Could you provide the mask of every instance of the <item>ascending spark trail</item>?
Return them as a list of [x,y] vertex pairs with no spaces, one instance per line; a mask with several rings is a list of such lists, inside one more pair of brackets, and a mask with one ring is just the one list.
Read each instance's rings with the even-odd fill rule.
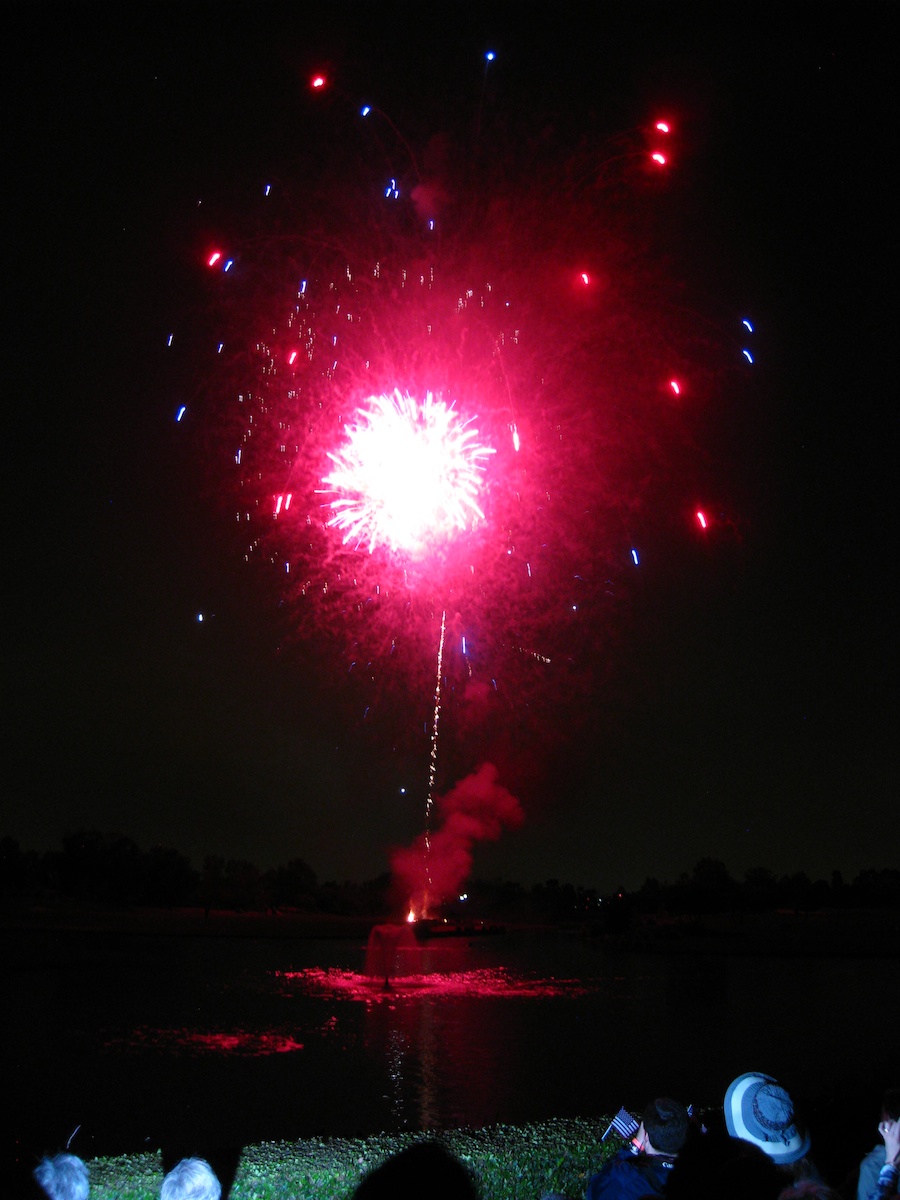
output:
[[[327,453],[334,468],[322,480],[333,496],[326,506],[332,511],[327,525],[340,531],[344,544],[373,553],[377,549],[423,561],[430,550],[485,520],[478,498],[486,461],[495,451],[481,443],[471,421],[459,418],[454,407],[428,391],[423,402],[396,389],[390,394],[372,395],[356,412],[354,421],[344,426],[345,441],[339,450]],[[422,917],[427,915],[430,894],[433,890],[430,852],[442,700],[443,653],[446,633],[446,610],[442,612],[437,656],[427,793],[424,813]]]
[[432,882],[430,873],[431,819],[434,802],[434,788],[436,775],[438,740],[442,693],[442,658],[444,645],[446,624],[446,609],[442,614],[437,660],[429,770],[428,785],[425,809],[424,838],[424,871],[426,883],[426,891],[424,896],[421,917],[428,916],[428,901]]

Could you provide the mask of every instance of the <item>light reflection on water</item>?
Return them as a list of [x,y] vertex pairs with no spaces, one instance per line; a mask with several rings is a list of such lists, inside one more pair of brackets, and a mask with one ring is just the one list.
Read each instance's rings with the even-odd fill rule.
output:
[[[157,1026],[145,1024],[106,1036],[103,1049],[109,1053],[152,1053],[177,1057],[223,1056],[231,1059],[302,1054],[314,1041],[321,1047],[332,1041],[335,1053],[363,1053],[382,1080],[381,1100],[388,1107],[383,1124],[394,1128],[435,1128],[465,1121],[469,1114],[458,1098],[465,1095],[467,1106],[478,1096],[487,1121],[499,1110],[489,1085],[508,1064],[510,1024],[503,1008],[537,1000],[577,1000],[601,989],[603,981],[540,976],[502,966],[413,973],[423,965],[423,956],[409,956],[389,983],[359,972],[333,967],[306,967],[298,970],[280,969],[241,980],[247,995],[267,995],[286,1001],[287,1026],[248,1027],[244,1024]],[[458,952],[449,957],[460,968],[466,957]],[[481,1005],[477,1020],[473,1020],[473,1003]],[[434,966],[434,955],[424,957],[427,966]],[[322,1017],[321,1005],[327,1005],[329,1015]]]
[[730,1078],[751,1068],[788,1080],[799,1098],[864,1108],[895,1056],[860,1030],[894,1027],[894,998],[900,989],[897,959],[847,960],[612,953],[571,933],[514,930],[504,936],[411,947],[399,957],[390,989],[365,974],[365,943],[333,941],[58,935],[7,940],[8,982],[0,986],[8,1014],[4,1074],[24,1113],[33,1113],[35,1146],[66,1138],[81,1121],[83,1151],[116,1153],[163,1142],[174,1133],[237,1143],[319,1135],[348,1136],[394,1129],[469,1126],[608,1114],[623,1104],[638,1111],[649,1095],[668,1092],[700,1105],[719,1103]]
[[312,968],[297,972],[278,972],[287,987],[308,995],[317,994],[335,999],[346,999],[370,1003],[394,1003],[427,995],[433,998],[446,999],[450,997],[519,999],[585,995],[591,988],[579,979],[530,979],[500,967],[442,973],[397,975],[390,977],[390,986],[386,989],[382,980],[366,975],[332,969]]
[[[311,968],[276,973],[278,984],[289,995],[318,996],[328,1000],[365,1006],[364,1047],[374,1061],[383,1063],[391,1126],[398,1128],[434,1128],[451,1123],[464,1123],[466,1115],[453,1097],[462,1093],[471,1104],[473,1091],[483,1088],[483,1079],[492,1079],[510,1050],[498,1027],[504,1020],[496,1007],[540,999],[584,997],[592,988],[577,978],[536,978],[502,967],[424,973],[403,973],[423,964],[408,957],[388,983],[365,974],[334,969]],[[483,1111],[493,1116],[491,1096],[482,1094]],[[481,1001],[478,1021],[472,1021],[470,1005]]]
[[213,1054],[256,1056],[302,1051],[305,1045],[289,1034],[277,1031],[261,1031],[236,1028],[217,1032],[188,1028],[155,1028],[140,1026],[124,1036],[110,1037],[103,1043],[106,1049],[122,1049],[188,1052],[196,1055]]
[[[599,987],[574,978],[530,978],[503,967],[423,974],[412,973],[393,976],[388,983],[365,974],[336,968],[311,967],[302,969],[267,972],[261,980],[245,981],[248,992],[268,991],[288,999],[345,1002],[367,1006],[382,1005],[394,1010],[421,1005],[424,1000],[447,1002],[450,998],[520,1000],[556,997],[581,998]],[[106,1050],[148,1050],[253,1056],[302,1051],[305,1043],[299,1039],[297,1028],[246,1029],[239,1026],[216,1029],[189,1027],[158,1027],[142,1024],[132,1029],[107,1035],[103,1043]],[[298,1031],[303,1038],[338,1036],[342,1019],[334,1014],[322,1022]],[[393,1030],[388,1039],[395,1043],[399,1042]]]
[[[189,1022],[144,1022],[104,1030],[102,1045],[105,1056],[169,1059],[173,1071],[185,1059],[232,1063],[281,1059],[275,1086],[303,1096],[314,1091],[320,1106],[307,1112],[307,1124],[340,1106],[351,1120],[343,1080],[348,1070],[355,1092],[351,1106],[367,1128],[434,1128],[459,1124],[479,1125],[519,1115],[509,1107],[506,1082],[521,1076],[521,1057],[541,1058],[534,1046],[534,1022],[543,1011],[557,1031],[578,1021],[576,1014],[551,1016],[546,1006],[578,1007],[588,1001],[621,1003],[630,988],[600,960],[589,962],[580,948],[572,962],[558,949],[547,957],[512,938],[469,944],[465,940],[422,945],[411,943],[399,949],[389,984],[347,964],[352,955],[341,949],[342,966],[303,963],[312,948],[304,946],[293,961],[271,967],[256,954],[223,979],[207,977],[204,1000]],[[355,953],[359,969],[364,967],[364,947]],[[319,957],[328,958],[331,949],[319,946]],[[277,958],[285,949],[269,947]]]

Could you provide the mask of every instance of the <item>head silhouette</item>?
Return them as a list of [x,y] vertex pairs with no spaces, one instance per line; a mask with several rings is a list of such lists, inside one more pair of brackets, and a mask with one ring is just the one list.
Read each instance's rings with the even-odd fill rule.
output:
[[406,1200],[417,1197],[433,1200],[478,1200],[478,1192],[473,1180],[464,1166],[442,1146],[433,1142],[420,1142],[402,1151],[365,1176],[354,1193],[354,1200]]

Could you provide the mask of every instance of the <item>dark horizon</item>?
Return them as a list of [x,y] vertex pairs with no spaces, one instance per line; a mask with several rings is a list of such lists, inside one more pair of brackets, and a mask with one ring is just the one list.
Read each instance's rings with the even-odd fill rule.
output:
[[[121,835],[92,829],[67,832],[57,847],[42,851],[21,845],[7,835],[0,835],[0,865],[4,900],[24,900],[34,903],[69,899],[114,907],[176,907],[200,904],[239,911],[277,911],[298,907],[313,913],[333,912],[365,916],[409,909],[409,892],[402,879],[388,870],[372,879],[328,879],[300,856],[263,867],[246,859],[224,859],[211,854],[196,863],[175,847],[157,844],[146,848]],[[454,913],[483,919],[481,908],[505,904],[511,908],[528,897],[552,901],[559,915],[599,916],[604,902],[619,900],[639,901],[645,911],[676,912],[684,908],[710,913],[727,912],[730,906],[763,910],[787,905],[798,911],[827,907],[896,908],[900,902],[900,870],[869,867],[846,879],[837,868],[826,876],[810,877],[800,868],[779,876],[759,865],[737,876],[720,860],[704,858],[670,878],[646,877],[637,888],[616,887],[603,894],[577,880],[549,878],[526,880],[466,876],[463,892],[435,896],[431,916]],[[359,908],[359,900],[366,898],[376,906],[370,914]]]

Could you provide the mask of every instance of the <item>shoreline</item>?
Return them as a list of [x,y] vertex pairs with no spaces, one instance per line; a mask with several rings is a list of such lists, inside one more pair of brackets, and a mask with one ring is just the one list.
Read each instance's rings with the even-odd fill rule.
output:
[[[734,913],[704,916],[637,916],[626,931],[611,933],[594,921],[557,923],[501,922],[506,933],[549,932],[583,937],[614,953],[703,954],[768,957],[896,957],[900,949],[900,910],[859,910],[778,911],[760,914]],[[193,908],[111,908],[96,904],[49,901],[29,902],[8,899],[0,902],[0,934],[31,933],[87,934],[118,936],[241,938],[282,940],[299,939],[319,940],[328,939],[366,940],[373,926],[385,922],[384,915],[344,916],[286,909],[272,912]]]

